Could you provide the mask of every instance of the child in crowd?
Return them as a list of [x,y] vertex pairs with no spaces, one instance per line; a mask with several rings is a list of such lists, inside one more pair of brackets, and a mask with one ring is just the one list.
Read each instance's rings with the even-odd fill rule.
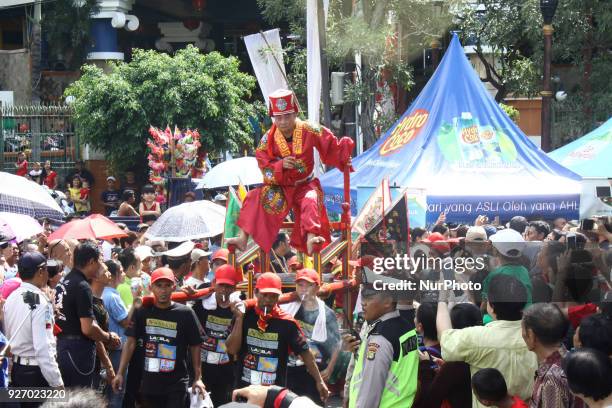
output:
[[24,152],[19,152],[17,156],[17,162],[15,163],[16,171],[16,175],[20,176],[25,177],[28,175],[28,163],[26,159],[26,156]]
[[146,215],[154,215],[158,218],[161,214],[161,210],[160,205],[156,200],[155,190],[153,186],[148,184],[143,187],[142,192],[142,200],[139,206],[139,211],[141,218]]
[[33,167],[33,168],[29,173],[30,179],[38,184],[42,185],[46,176],[44,169],[42,167],[40,162],[34,162]]
[[90,197],[90,189],[89,184],[87,180],[83,178],[82,181],[82,186],[80,190],[80,197],[86,206],[86,212],[89,212],[91,208],[89,199]]
[[75,213],[82,215],[89,211],[89,206],[88,195],[86,199],[82,198],[82,190],[84,187],[81,179],[79,176],[75,176],[72,181],[72,184],[69,188],[69,197],[74,206]]
[[508,394],[507,386],[504,378],[499,370],[492,368],[486,368],[478,371],[472,378],[472,386],[474,395],[482,405],[489,407],[506,408],[528,408],[528,405],[517,396],[512,396]]
[[120,202],[120,192],[115,189],[115,185],[116,181],[115,177],[109,176],[106,181],[107,181],[107,188],[102,194],[102,200],[105,207],[105,212],[108,217],[110,215],[119,208]]
[[156,193],[155,200],[158,204],[159,202],[160,207],[164,207],[166,203],[166,197],[164,187],[161,185],[156,185],[155,190]]

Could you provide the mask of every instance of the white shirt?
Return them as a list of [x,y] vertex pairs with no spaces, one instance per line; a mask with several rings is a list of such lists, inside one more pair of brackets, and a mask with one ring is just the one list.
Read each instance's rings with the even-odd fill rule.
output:
[[[23,358],[30,358],[37,362],[42,374],[51,387],[64,386],[56,359],[56,341],[53,333],[54,321],[52,305],[44,293],[37,287],[24,281],[20,287],[14,290],[5,302],[4,309],[6,337],[10,339],[17,331],[17,333],[10,346],[12,354]],[[23,326],[19,329],[20,324],[30,311],[29,305],[24,302],[22,294],[29,291],[39,295],[40,302],[32,312],[31,316],[25,320]]]

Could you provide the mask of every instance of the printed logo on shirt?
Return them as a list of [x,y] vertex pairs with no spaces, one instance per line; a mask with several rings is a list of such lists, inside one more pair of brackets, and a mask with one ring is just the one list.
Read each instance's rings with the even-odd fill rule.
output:
[[250,369],[255,369],[257,365],[257,357],[251,354],[246,354],[243,361],[243,366]]
[[212,351],[215,351],[217,346],[217,339],[210,337],[206,337],[203,343],[201,343],[201,348]]
[[208,315],[207,322],[223,326],[230,326],[231,324],[232,319],[228,318],[224,318],[212,315]]
[[145,357],[145,363],[144,365],[145,371],[150,372],[160,372],[160,359],[158,358],[153,358]]
[[45,313],[45,328],[47,329],[51,329],[53,326],[53,319],[50,305],[46,310]]
[[145,345],[145,355],[148,357],[156,357],[157,355],[157,344],[151,342],[147,342]]
[[145,329],[146,333],[150,335],[159,335],[169,337],[176,338],[177,331],[158,327],[146,326]]
[[146,320],[146,324],[147,326],[151,326],[160,327],[168,329],[176,330],[177,326],[176,322],[165,321],[159,319],[147,318]]
[[267,341],[254,338],[250,336],[247,336],[246,343],[247,341],[247,345],[271,349],[277,349],[278,347],[278,342],[276,341]]
[[217,344],[216,351],[219,352],[223,353],[227,353],[227,349],[226,347],[225,340],[223,340],[219,339]]
[[374,360],[375,358],[375,356],[380,346],[377,343],[371,342],[367,344],[367,359],[370,360]]
[[249,347],[249,352],[253,353],[254,354],[265,355],[269,355],[269,356],[273,355],[273,351],[272,350],[255,347]]
[[150,337],[149,335],[149,340],[155,342],[159,343],[161,342],[166,343],[170,343],[170,340],[167,338],[163,336],[159,336],[151,335]]
[[170,372],[174,371],[175,365],[175,361],[173,360],[164,359],[160,359],[160,364],[159,371],[162,372]]
[[273,385],[275,382],[276,377],[276,373],[267,373],[263,372],[261,378],[261,384],[264,385]]
[[278,358],[266,357],[259,357],[257,369],[258,371],[269,372],[269,373],[276,372],[278,365]]
[[162,358],[163,359],[168,359],[175,360],[176,358],[176,346],[172,346],[164,344],[159,344],[158,347],[158,357]]
[[248,336],[263,340],[270,341],[278,340],[278,335],[280,334],[273,332],[262,332],[258,330],[253,328],[249,328],[247,334]]

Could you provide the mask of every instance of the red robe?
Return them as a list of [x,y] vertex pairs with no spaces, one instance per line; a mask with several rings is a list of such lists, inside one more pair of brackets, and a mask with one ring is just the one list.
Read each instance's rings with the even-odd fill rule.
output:
[[[348,136],[338,140],[329,129],[316,126],[298,119],[291,141],[287,141],[274,124],[262,139],[256,151],[256,157],[264,178],[264,186],[250,191],[245,199],[237,224],[244,231],[250,235],[263,250],[269,251],[288,212],[292,209],[295,224],[291,236],[291,245],[299,251],[306,252],[306,238],[308,233],[324,237],[327,243],[331,241],[327,215],[323,202],[323,193],[318,179],[313,177],[314,157],[314,147],[318,150],[322,162],[327,165],[337,167],[342,171],[348,161],[354,145],[353,141]],[[283,169],[282,159],[292,155],[299,165],[294,169]]]

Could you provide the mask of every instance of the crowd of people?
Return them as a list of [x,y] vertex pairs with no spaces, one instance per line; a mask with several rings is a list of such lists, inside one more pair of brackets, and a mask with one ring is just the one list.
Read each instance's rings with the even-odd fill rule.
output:
[[[136,231],[126,231],[123,238],[104,241],[47,240],[47,233],[16,243],[13,236],[0,236],[0,276],[3,307],[1,386],[66,389],[71,406],[162,407],[244,406],[243,402],[266,408],[312,408],[325,405],[333,395],[349,408],[454,408],[483,407],[602,408],[612,406],[612,370],[611,219],[600,218],[574,225],[561,217],[550,223],[517,216],[505,224],[481,215],[469,226],[448,223],[444,212],[430,229],[413,228],[407,236],[395,236],[385,229],[366,235],[348,259],[333,259],[314,271],[310,257],[334,239],[323,202],[322,186],[314,174],[316,149],[323,163],[349,173],[354,142],[349,138],[336,138],[328,129],[300,120],[296,95],[287,89],[270,94],[268,109],[274,123],[254,151],[264,182],[246,194],[236,224],[240,230],[235,236],[176,242],[149,241],[145,233],[166,206],[162,192],[149,185],[139,186],[133,173],[128,173],[120,191],[112,175],[102,196],[107,216],[141,217]],[[89,213],[89,189],[93,183],[81,163],[68,178],[68,194],[77,214]],[[245,251],[250,239],[270,255],[270,267],[258,259],[244,265],[229,265],[230,250]],[[24,157],[20,155],[16,173],[47,184],[39,164],[30,175]],[[341,280],[348,275],[352,280],[336,293],[326,289],[325,283]],[[254,299],[245,299],[250,286],[244,280],[251,268],[255,275]],[[288,215],[293,221],[290,238],[282,229]],[[183,201],[195,201],[194,193],[186,193]],[[214,200],[223,205],[226,196],[220,195]],[[26,407],[40,405],[32,401],[20,404]]]
[[[100,403],[113,407],[189,407],[192,396],[210,397],[215,407],[240,398],[264,406],[321,407],[332,394],[342,397],[348,407],[406,406],[421,407],[606,407],[612,402],[612,298],[609,292],[612,257],[608,247],[612,233],[609,222],[600,219],[592,231],[583,231],[560,219],[551,224],[515,217],[504,227],[479,217],[473,226],[446,224],[443,217],[429,230],[416,228],[411,231],[412,257],[444,262],[413,263],[423,267],[403,271],[388,269],[375,277],[386,282],[471,282],[467,289],[411,290],[381,290],[372,278],[370,254],[351,262],[351,274],[363,275],[361,286],[349,296],[355,316],[343,316],[344,297],[341,293],[318,297],[323,281],[340,280],[341,260],[326,264],[322,275],[304,266],[281,231],[272,246],[272,271],[257,274],[254,306],[247,307],[237,285],[244,280],[244,270],[228,265],[228,249],[220,248],[217,240],[197,240],[176,244],[147,240],[141,232],[110,242],[59,240],[48,242],[41,236],[18,243],[6,236],[0,238],[4,346],[11,339],[2,367],[3,387],[49,387],[75,390],[75,398],[84,398],[80,388],[90,388]],[[449,259],[483,257],[482,267],[452,269]],[[190,295],[211,285],[215,292],[200,298],[173,301],[172,292]],[[295,289],[294,301],[279,305],[280,294]],[[287,276],[295,285],[288,289]],[[27,408],[41,403],[23,403]]]

